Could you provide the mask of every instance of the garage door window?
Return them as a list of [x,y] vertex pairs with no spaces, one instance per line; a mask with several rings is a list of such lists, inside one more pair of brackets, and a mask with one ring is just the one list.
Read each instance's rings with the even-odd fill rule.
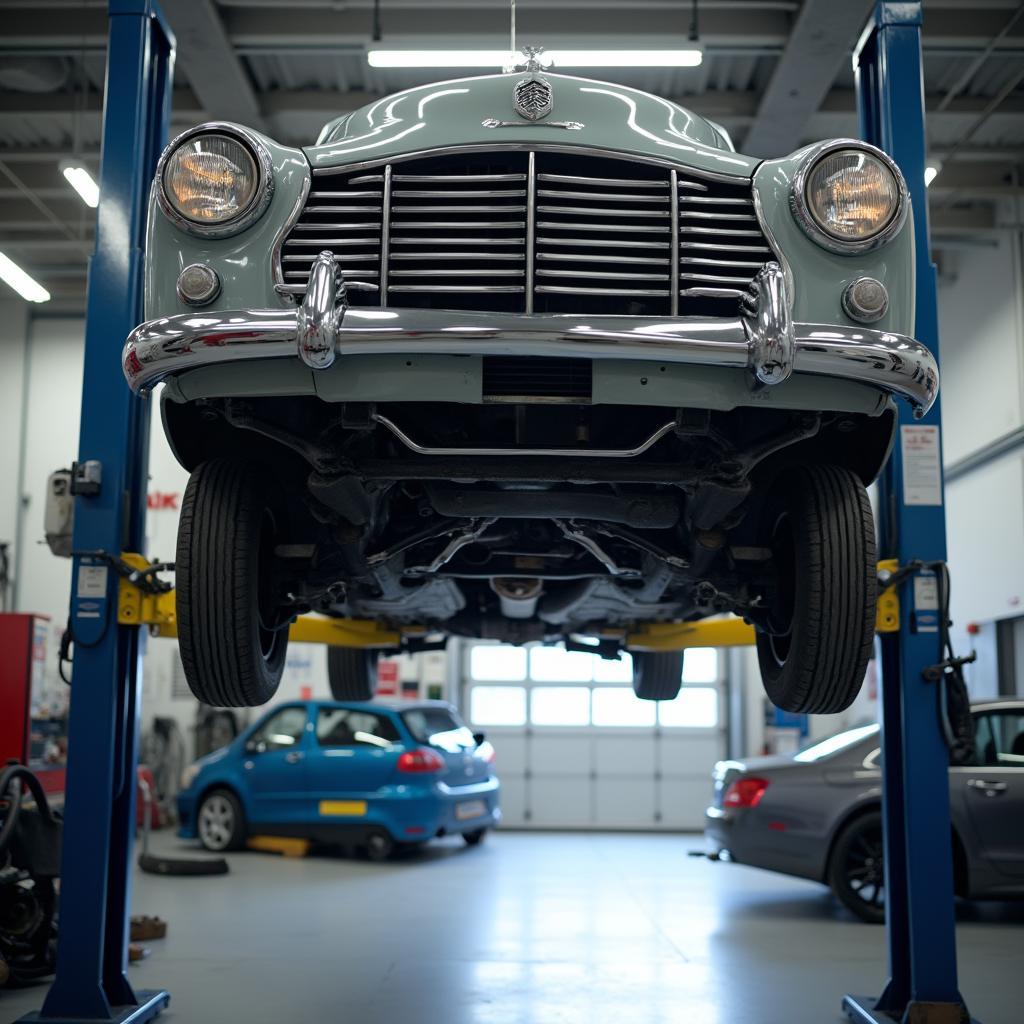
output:
[[719,651],[715,648],[692,648],[684,651],[683,682],[687,684],[705,684],[718,682],[720,678],[719,657]]
[[658,719],[661,726],[669,728],[716,728],[719,722],[719,696],[717,688],[706,686],[684,686],[675,700],[658,702]]
[[475,724],[485,726],[508,726],[513,727],[525,725],[527,720],[527,692],[524,686],[495,686],[477,685],[471,690],[470,709],[470,718]]
[[563,686],[537,686],[532,689],[530,705],[530,720],[532,725],[545,726],[587,726],[590,720],[590,689],[585,687]]
[[523,648],[510,645],[495,645],[477,644],[472,647],[470,655],[470,672],[473,679],[492,681],[496,682],[501,681],[517,682],[525,680],[527,676],[527,651]]
[[530,650],[530,678],[538,682],[590,682],[594,675],[594,661],[598,660],[596,655],[578,651],[568,651],[560,646],[537,646]]
[[592,724],[596,726],[617,727],[651,727],[655,725],[657,707],[655,702],[642,700],[636,697],[631,687],[615,686],[594,688],[592,700]]

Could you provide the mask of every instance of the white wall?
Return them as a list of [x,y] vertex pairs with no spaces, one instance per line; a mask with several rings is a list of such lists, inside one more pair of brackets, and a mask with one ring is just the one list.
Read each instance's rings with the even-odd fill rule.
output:
[[938,292],[941,365],[942,418],[946,464],[953,464],[1024,424],[1024,329],[1021,306],[1021,268],[1015,234],[1006,232],[992,236],[993,245],[959,249],[943,255],[943,269]]
[[[960,249],[944,254],[939,286],[944,461],[947,468],[969,458],[984,455],[991,445],[1024,427],[1024,277],[1020,232],[1005,231],[991,236],[991,245]],[[964,671],[973,694],[980,696],[996,692],[996,661],[986,633],[994,633],[994,620],[1024,614],[1024,449],[1018,448],[946,482],[948,557],[952,581],[951,605],[954,641],[959,651],[980,650],[979,661]],[[968,623],[979,624],[982,631],[977,640],[965,633]]]
[[[28,305],[19,300],[0,300],[0,438],[17,439],[22,435],[23,395],[25,384]],[[14,541],[17,531],[18,501],[18,480],[21,467],[21,446],[16,443],[0,443],[0,542],[10,543],[9,554],[12,564],[15,556]]]

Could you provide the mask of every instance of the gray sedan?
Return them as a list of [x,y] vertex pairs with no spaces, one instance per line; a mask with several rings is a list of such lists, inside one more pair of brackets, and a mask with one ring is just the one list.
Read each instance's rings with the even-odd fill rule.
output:
[[[879,726],[869,725],[839,733],[792,755],[719,762],[714,769],[714,802],[707,808],[705,833],[713,856],[829,884],[839,899],[861,919],[875,923],[884,920],[884,893]],[[971,705],[976,725],[976,764],[949,769],[956,894],[971,898],[1024,897],[1024,700],[993,700]]]

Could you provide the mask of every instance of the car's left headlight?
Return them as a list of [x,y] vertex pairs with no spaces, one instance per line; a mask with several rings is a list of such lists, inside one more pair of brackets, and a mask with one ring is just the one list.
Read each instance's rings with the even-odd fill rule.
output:
[[791,203],[794,214],[805,231],[814,241],[833,252],[851,254],[868,251],[891,239],[904,223],[908,206],[907,189],[899,169],[885,153],[865,143],[852,140],[837,140],[814,148],[805,158],[794,178],[791,194]]
[[198,126],[175,139],[164,152],[157,167],[156,196],[165,214],[177,225],[192,233],[208,237],[221,237],[239,232],[252,223],[264,212],[272,196],[274,177],[270,154],[256,136],[235,126],[216,123]]
[[180,783],[181,790],[187,790],[192,784],[201,771],[201,766],[197,763],[185,767],[182,772]]

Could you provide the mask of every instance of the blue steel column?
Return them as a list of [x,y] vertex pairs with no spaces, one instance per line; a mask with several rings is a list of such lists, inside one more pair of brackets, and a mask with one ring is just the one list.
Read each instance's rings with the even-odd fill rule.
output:
[[[135,790],[141,678],[139,629],[116,624],[117,577],[96,559],[76,557],[73,571],[71,622],[75,637],[64,836],[57,974],[42,1011],[24,1020],[145,1021],[161,1011],[169,999],[165,992],[135,994],[126,976],[126,953],[135,811]],[[103,465],[100,493],[76,500],[74,540],[75,551],[143,550],[149,407],[126,388],[119,362],[125,336],[142,319],[142,273],[148,190],[169,124],[174,41],[154,0],[111,0],[96,248],[89,269],[79,461],[97,460]]]
[[[936,616],[915,608],[913,579],[901,586],[901,632],[881,636],[882,692],[883,804],[885,830],[886,892],[890,979],[880,999],[872,1005],[848,996],[843,1006],[854,1020],[923,1020],[943,1024],[967,1019],[957,980],[948,755],[937,714],[935,684],[922,680],[922,669],[939,661],[939,638],[934,629]],[[881,0],[854,56],[863,137],[892,155],[907,180],[913,207],[916,253],[916,337],[938,357],[936,274],[930,257],[927,200],[924,178],[926,148],[921,49],[921,3]],[[897,558],[902,566],[914,559],[937,562],[946,558],[944,505],[907,505],[901,439],[903,426],[940,425],[938,401],[924,419],[915,421],[904,403],[900,410],[900,436],[880,482],[880,558]]]

